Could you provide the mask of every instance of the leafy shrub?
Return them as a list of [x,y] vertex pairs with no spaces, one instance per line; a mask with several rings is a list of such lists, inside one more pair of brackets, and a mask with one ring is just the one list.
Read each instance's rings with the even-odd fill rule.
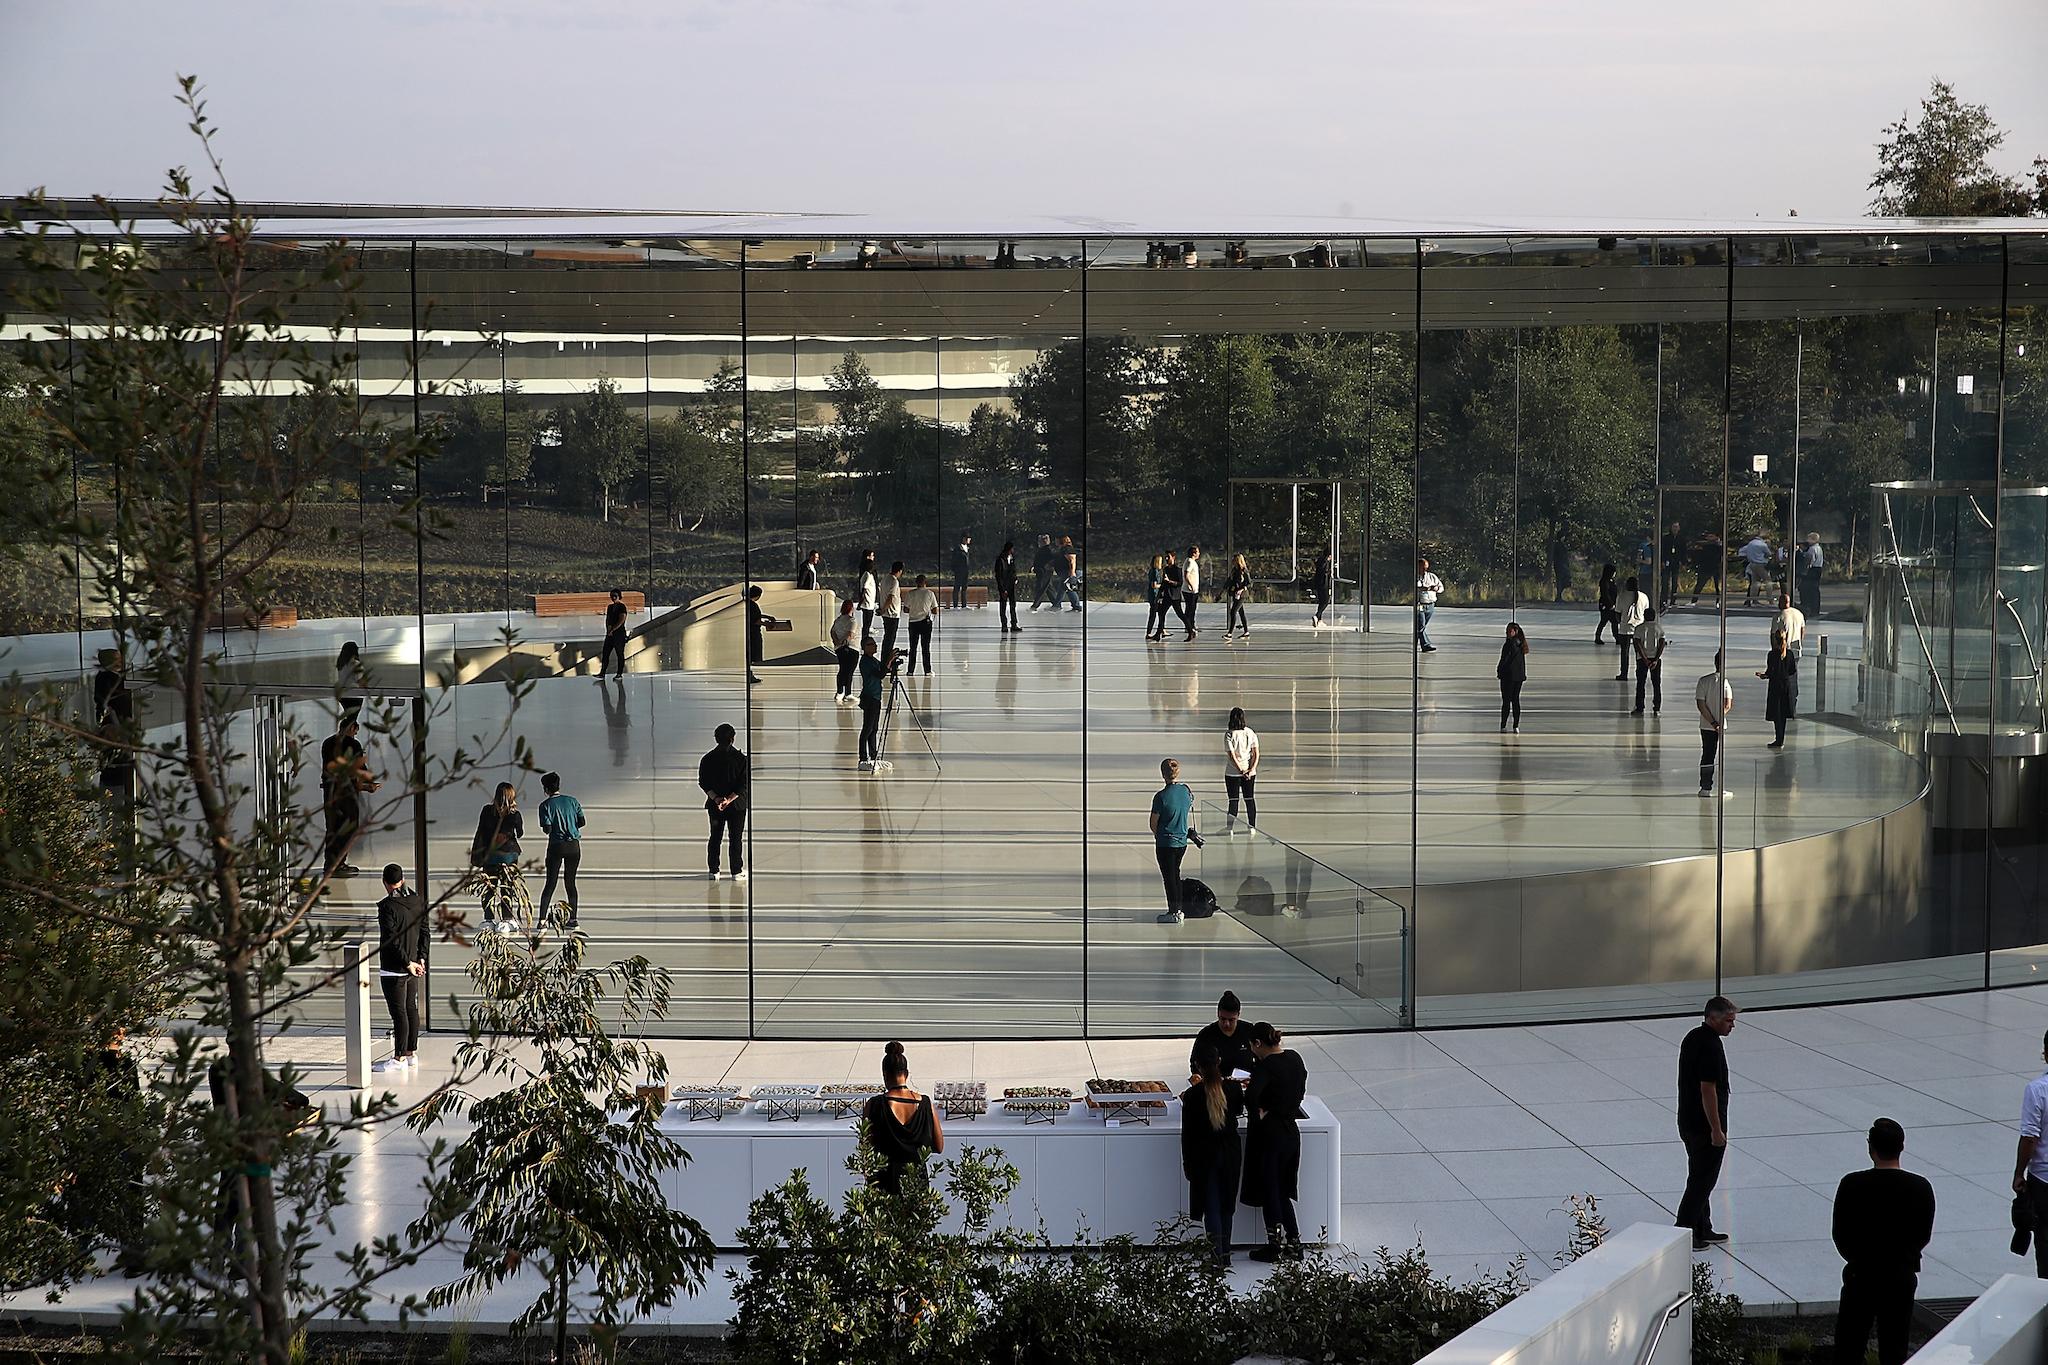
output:
[[1497,1310],[1526,1289],[1519,1258],[1505,1273],[1484,1275],[1462,1286],[1441,1278],[1428,1266],[1420,1246],[1395,1254],[1383,1246],[1368,1258],[1311,1251],[1298,1262],[1280,1264],[1258,1289],[1240,1301],[1246,1327],[1242,1350],[1358,1365],[1409,1365]]
[[1235,1360],[1241,1329],[1235,1304],[1225,1287],[1223,1273],[1210,1261],[1207,1240],[1166,1235],[1150,1246],[1126,1236],[1072,1252],[1020,1258],[1005,1268],[983,1330],[980,1357],[991,1362],[1030,1362],[1034,1365],[1117,1365],[1140,1360],[1174,1361],[1192,1365]]
[[1692,1293],[1693,1359],[1696,1365],[1745,1365],[1750,1334],[1744,1323],[1742,1301],[1735,1295],[1722,1289],[1710,1262],[1695,1260],[1692,1269]]

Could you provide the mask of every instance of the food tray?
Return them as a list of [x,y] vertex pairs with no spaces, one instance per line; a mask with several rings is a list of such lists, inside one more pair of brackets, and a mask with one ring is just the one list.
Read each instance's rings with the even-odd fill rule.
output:
[[814,1083],[770,1083],[752,1087],[752,1097],[756,1114],[767,1121],[796,1120],[806,1113],[823,1113],[823,1106],[818,1097],[819,1086]]
[[1006,1113],[1022,1118],[1024,1124],[1053,1123],[1070,1111],[1071,1095],[1021,1095],[1008,1097],[1003,1102]]
[[989,1112],[986,1083],[939,1083],[934,1088],[932,1098],[944,1117],[951,1119],[971,1119]]
[[1107,1121],[1149,1123],[1151,1117],[1163,1112],[1173,1094],[1170,1086],[1163,1081],[1092,1078],[1087,1083],[1087,1105]]
[[725,1116],[743,1112],[749,1102],[738,1096],[736,1087],[728,1094],[708,1094],[700,1092],[685,1092],[671,1097],[670,1108],[681,1111],[686,1122],[694,1122],[704,1119],[719,1121]]
[[1013,1099],[1027,1099],[1050,1098],[1072,1099],[1073,1095],[1072,1088],[1063,1086],[1024,1086],[1006,1088],[1002,1094],[1005,1101]]
[[822,1103],[822,1110],[838,1117],[848,1117],[864,1108],[868,1100],[882,1092],[882,1086],[856,1083],[828,1083],[818,1087],[818,1096]]
[[757,1099],[802,1096],[817,1096],[821,1087],[815,1083],[768,1083],[751,1086],[752,1096]]

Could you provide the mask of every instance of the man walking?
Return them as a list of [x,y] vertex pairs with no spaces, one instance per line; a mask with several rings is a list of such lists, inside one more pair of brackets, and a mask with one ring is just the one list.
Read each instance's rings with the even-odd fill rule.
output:
[[967,604],[967,589],[971,570],[970,551],[972,536],[963,533],[952,553],[952,572],[953,576],[952,593],[950,605],[954,608],[964,608]]
[[1036,576],[1035,594],[1030,609],[1034,613],[1038,611],[1051,586],[1054,551],[1050,535],[1042,532],[1038,537],[1038,543],[1033,560],[1033,570]]
[[1644,713],[1645,691],[1648,683],[1653,701],[1653,714],[1661,714],[1661,663],[1667,644],[1665,629],[1657,617],[1657,610],[1645,609],[1643,623],[1638,627],[1634,640],[1636,664],[1636,688],[1632,715],[1640,716]]
[[561,780],[558,773],[550,771],[543,775],[541,781],[545,796],[538,810],[539,823],[547,838],[544,890],[538,907],[545,923],[554,907],[553,895],[559,878],[564,888],[569,908],[563,925],[571,929],[577,926],[579,901],[577,881],[581,853],[580,834],[587,821],[577,798],[561,793]]
[[1723,1040],[1734,1028],[1737,1011],[1732,1001],[1717,995],[1705,1004],[1703,1022],[1688,1033],[1681,1045],[1678,1063],[1677,1126],[1687,1154],[1687,1182],[1676,1212],[1675,1225],[1691,1229],[1695,1251],[1728,1240],[1726,1235],[1712,1229],[1710,1201],[1726,1152],[1729,1075]]
[[416,1047],[423,1023],[423,992],[429,931],[425,911],[419,896],[405,885],[403,868],[395,862],[384,867],[382,877],[385,894],[376,907],[379,941],[379,982],[393,1025],[391,1058],[374,1064],[373,1071],[381,1072],[418,1066]]
[[1196,614],[1200,598],[1201,568],[1200,559],[1201,551],[1199,545],[1191,545],[1188,550],[1182,573],[1181,613],[1185,628],[1185,641],[1192,641],[1197,638]]
[[1703,675],[1696,681],[1695,700],[1701,728],[1700,797],[1709,798],[1713,796],[1715,765],[1727,718],[1732,708],[1732,688],[1723,674],[1723,655],[1718,650],[1714,656],[1715,671]]
[[1192,808],[1192,793],[1179,779],[1180,766],[1177,760],[1168,757],[1160,763],[1163,785],[1152,799],[1150,826],[1155,838],[1155,854],[1167,897],[1167,910],[1156,918],[1163,925],[1183,923],[1180,870],[1189,839],[1189,821]]
[[[2015,1194],[2024,1199],[2031,1210],[2034,1232],[2033,1242],[2038,1279],[2048,1279],[2048,1226],[2048,1072],[2027,1083],[2022,1098],[2016,1166],[2012,1183]],[[2043,1062],[2048,1064],[2048,1034],[2043,1034]]]
[[912,591],[904,595],[903,606],[908,625],[908,648],[905,667],[906,674],[916,671],[919,654],[922,648],[924,676],[931,676],[931,642],[935,619],[939,607],[936,593],[928,587],[926,575],[918,574]]
[[1629,675],[1629,666],[1636,652],[1636,637],[1651,609],[1649,596],[1641,591],[1638,577],[1632,576],[1625,581],[1616,601],[1614,631],[1619,650],[1620,664],[1616,679],[1626,681]]
[[724,877],[720,869],[720,844],[722,835],[729,843],[733,881],[746,882],[748,877],[741,851],[746,820],[749,765],[747,756],[734,746],[735,729],[728,723],[718,725],[714,733],[715,747],[700,759],[699,785],[706,795],[705,805],[709,819],[707,857],[710,880],[717,881]]
[[1417,560],[1416,601],[1416,639],[1421,652],[1435,652],[1436,648],[1430,640],[1428,630],[1438,597],[1444,586],[1441,579],[1432,572],[1427,557]]
[[1820,590],[1823,563],[1823,554],[1818,533],[1809,532],[1795,557],[1795,565],[1801,610],[1806,617],[1818,619],[1821,613]]
[[1908,1358],[1907,1341],[1921,1255],[1930,1240],[1936,1213],[1935,1195],[1929,1180],[1901,1168],[1905,1136],[1901,1124],[1880,1116],[1867,1133],[1871,1167],[1842,1177],[1833,1204],[1832,1237],[1845,1263],[1834,1340],[1834,1358],[1838,1365],[1862,1365],[1871,1328],[1876,1327],[1879,1365],[1902,1365]]
[[1744,562],[1745,588],[1745,606],[1757,606],[1759,593],[1768,589],[1771,573],[1770,566],[1772,555],[1770,546],[1761,534],[1752,536],[1737,552]]
[[622,678],[624,670],[624,651],[627,640],[626,626],[628,611],[624,603],[621,590],[615,588],[610,591],[605,615],[606,631],[601,650],[598,680],[603,681],[608,664],[615,666],[617,676]]

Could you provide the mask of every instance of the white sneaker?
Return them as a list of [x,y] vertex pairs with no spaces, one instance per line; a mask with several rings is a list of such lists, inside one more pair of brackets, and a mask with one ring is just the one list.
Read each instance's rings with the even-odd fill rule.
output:
[[1183,923],[1185,917],[1183,913],[1177,910],[1171,910],[1160,914],[1156,918],[1156,923],[1171,925],[1177,925]]
[[716,882],[725,880],[726,876],[725,872],[713,870],[710,875],[710,880]]
[[741,870],[732,874],[732,880],[737,883],[746,883],[749,879],[749,875],[747,871]]
[[409,1070],[416,1070],[419,1065],[419,1060],[416,1053],[403,1058],[405,1068]]
[[371,1068],[373,1073],[382,1074],[404,1070],[404,1062],[396,1058],[387,1058],[375,1062]]

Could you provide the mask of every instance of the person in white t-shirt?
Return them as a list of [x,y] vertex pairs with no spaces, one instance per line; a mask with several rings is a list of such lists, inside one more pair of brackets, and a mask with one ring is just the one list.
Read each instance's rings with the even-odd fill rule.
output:
[[1421,652],[1435,652],[1436,648],[1429,638],[1428,627],[1434,613],[1437,600],[1444,588],[1442,580],[1432,572],[1428,558],[1421,558],[1417,560],[1416,597],[1416,641]]
[[1228,717],[1225,742],[1226,764],[1225,781],[1228,798],[1226,830],[1233,830],[1238,815],[1240,795],[1243,799],[1248,828],[1255,829],[1257,821],[1255,782],[1260,756],[1258,735],[1249,727],[1243,708],[1233,708]]
[[1732,709],[1732,688],[1723,674],[1723,655],[1716,651],[1714,671],[1701,676],[1696,683],[1695,700],[1701,727],[1702,754],[1700,766],[1700,797],[1712,797],[1715,764],[1727,717]]
[[1810,531],[1793,559],[1799,593],[1801,611],[1809,618],[1817,618],[1821,615],[1820,588],[1823,565],[1823,553],[1818,533]]
[[879,614],[882,619],[883,633],[880,649],[880,656],[886,668],[892,659],[903,613],[903,575],[905,566],[902,561],[893,561],[888,578],[883,582]]
[[1806,616],[1792,604],[1793,600],[1789,591],[1781,590],[1778,596],[1779,609],[1772,619],[1770,630],[1772,636],[1782,634],[1786,637],[1788,652],[1795,658],[1803,657],[1803,639],[1806,628]]
[[1181,611],[1185,629],[1184,640],[1191,641],[1197,638],[1196,614],[1200,599],[1201,573],[1201,550],[1199,545],[1191,545],[1188,550],[1182,573],[1182,588]]
[[1755,535],[1737,551],[1744,563],[1746,589],[1745,606],[1757,605],[1758,594],[1771,578],[1770,564],[1772,552],[1768,542],[1760,535]]
[[[2048,1229],[2048,1072],[2027,1083],[2022,1098],[2016,1165],[2012,1182],[2013,1192],[2025,1200],[2033,1215],[2035,1229],[2034,1247],[2038,1279],[2048,1279],[2048,1240],[2040,1235]],[[2043,1037],[2043,1062],[2048,1064],[2048,1036]]]
[[932,672],[930,649],[935,617],[939,609],[937,594],[929,588],[926,574],[918,574],[915,579],[915,585],[902,599],[903,610],[908,623],[908,648],[904,671],[906,675],[915,672],[921,648],[923,659],[923,674],[929,676]]
[[1619,671],[1615,676],[1616,680],[1627,681],[1630,666],[1635,654],[1635,637],[1651,607],[1651,598],[1640,590],[1640,580],[1632,575],[1625,582],[1616,600],[1614,629],[1616,642],[1619,647]]
[[1644,711],[1646,685],[1650,692],[1654,714],[1661,714],[1661,663],[1668,643],[1665,630],[1654,609],[1646,609],[1642,624],[1638,627],[1633,641],[1637,667],[1635,699],[1632,715],[1641,716]]
[[829,641],[834,651],[837,668],[835,687],[835,706],[850,707],[858,704],[852,690],[852,681],[860,656],[855,640],[857,601],[850,597],[842,601],[839,614],[829,628]]

